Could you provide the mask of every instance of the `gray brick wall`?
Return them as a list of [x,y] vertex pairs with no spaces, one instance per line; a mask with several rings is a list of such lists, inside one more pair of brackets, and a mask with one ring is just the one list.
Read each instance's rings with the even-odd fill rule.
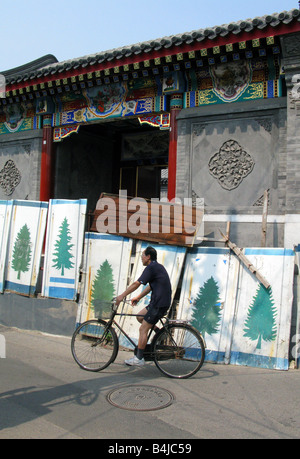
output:
[[42,130],[27,131],[9,134],[0,136],[0,170],[1,172],[9,160],[13,161],[14,166],[20,175],[20,181],[11,194],[5,186],[5,182],[11,182],[9,177],[3,178],[0,187],[0,199],[4,200],[17,199],[39,200],[40,184],[40,170],[42,143]]
[[[234,242],[242,247],[249,246],[261,246],[261,239],[262,199],[260,199],[265,187],[270,189],[269,215],[284,215],[286,211],[287,169],[287,117],[286,98],[281,98],[231,104],[182,110],[178,118],[177,173],[177,183],[176,194],[181,200],[185,197],[204,198],[205,214],[220,216],[220,223],[209,218],[205,225],[204,232],[207,237],[220,239],[219,229],[226,231],[226,224],[222,215],[228,215],[228,220],[235,215],[250,216],[244,222],[232,223],[231,232]],[[217,181],[212,180],[207,167],[209,159],[217,150],[216,146],[221,145],[223,140],[228,140],[231,134],[251,155],[255,160],[255,168],[247,178],[242,185],[231,191],[225,190],[218,185]],[[267,247],[284,246],[284,226],[282,218],[278,223],[275,217],[267,227]],[[207,170],[204,174],[201,169],[203,165]],[[297,153],[293,154],[296,162]]]
[[287,127],[286,150],[286,175],[286,213],[300,213],[300,99],[296,100],[292,93],[293,84],[292,79],[294,75],[300,75],[300,33],[281,38],[281,42],[283,51],[283,62],[287,86]]

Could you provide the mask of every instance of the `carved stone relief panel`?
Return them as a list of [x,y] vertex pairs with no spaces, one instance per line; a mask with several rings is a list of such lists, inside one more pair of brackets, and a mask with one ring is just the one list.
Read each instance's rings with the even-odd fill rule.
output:
[[254,166],[254,162],[250,154],[244,151],[237,141],[231,139],[223,143],[218,153],[217,153],[209,160],[209,171],[212,176],[217,179],[222,188],[228,190],[232,190],[238,187],[244,178],[252,172]]
[[37,157],[40,151],[39,146],[41,142],[37,139],[31,139],[26,132],[27,136],[22,133],[25,138],[18,139],[19,135],[11,136],[10,141],[1,143],[0,154],[0,199],[37,199],[39,196],[39,183],[40,177],[38,168],[39,164]]
[[266,189],[272,190],[276,174],[277,162],[275,153],[278,135],[278,130],[275,126],[273,116],[256,117],[225,120],[217,120],[192,124],[190,172],[190,187],[196,195],[204,198],[205,205],[211,207],[229,208],[233,210],[239,207],[251,207],[263,194]]
[[15,189],[19,184],[21,180],[21,175],[15,164],[13,160],[8,160],[5,164],[3,168],[0,172],[0,185],[3,191],[6,196],[10,196],[14,191]]

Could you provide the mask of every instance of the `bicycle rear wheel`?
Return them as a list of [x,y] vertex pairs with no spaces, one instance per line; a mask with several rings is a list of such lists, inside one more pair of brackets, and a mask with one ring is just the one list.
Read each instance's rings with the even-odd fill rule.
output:
[[196,329],[186,324],[167,324],[155,337],[153,343],[153,355],[155,364],[162,373],[172,378],[187,378],[195,374],[201,367],[204,361],[205,355],[205,348],[203,340],[201,336]]
[[114,361],[117,355],[119,346],[117,336],[114,329],[112,328],[107,329],[107,325],[105,321],[100,319],[93,319],[82,324],[76,329],[72,337],[71,346],[72,355],[79,366],[84,370],[97,372],[104,369]]

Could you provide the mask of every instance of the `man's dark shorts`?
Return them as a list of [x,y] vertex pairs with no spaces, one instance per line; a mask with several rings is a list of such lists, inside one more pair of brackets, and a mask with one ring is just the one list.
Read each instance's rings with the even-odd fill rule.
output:
[[157,308],[150,305],[149,305],[146,307],[147,311],[146,315],[144,316],[144,320],[148,323],[154,325],[158,322],[159,319],[166,315],[167,312],[169,308]]

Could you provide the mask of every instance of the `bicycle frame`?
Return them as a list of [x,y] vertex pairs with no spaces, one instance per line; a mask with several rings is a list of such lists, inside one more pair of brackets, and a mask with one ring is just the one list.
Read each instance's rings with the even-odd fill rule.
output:
[[[112,312],[110,319],[109,318],[105,328],[105,332],[113,325],[117,327],[119,330],[133,346],[135,348],[136,348],[136,344],[128,335],[119,324],[115,321],[115,317],[117,316],[124,317],[122,316],[137,317],[144,317],[143,315],[137,314],[123,313],[119,313],[113,309],[114,306],[112,306]],[[148,340],[149,340],[154,328],[154,324],[150,331],[148,336]],[[159,319],[162,324],[163,325],[164,325],[161,319]]]
[[[124,312],[118,313],[114,308],[114,302],[112,305],[112,313],[110,319],[108,319],[107,325],[106,325],[104,334],[105,334],[107,329],[108,331],[112,325],[116,326],[118,329],[126,338],[132,345],[135,349],[137,347],[136,343],[132,340],[119,324],[115,321],[115,317],[117,316],[121,317],[125,316],[134,317],[145,317],[142,315],[138,314],[126,313],[122,313]],[[170,324],[174,323],[177,324],[187,324],[187,322],[185,321],[174,319],[176,320],[169,319],[166,317],[162,318],[160,318],[159,321],[164,329],[166,324]],[[155,325],[153,325],[149,332],[147,342],[150,338],[154,329]],[[171,339],[173,340],[172,335],[169,333]],[[165,319],[165,324],[162,319]],[[131,303],[126,302],[129,304]]]
[[[197,372],[203,364],[205,356],[205,343],[199,332],[186,321],[169,319],[166,315],[158,320],[158,331],[155,324],[150,328],[147,339],[147,343],[144,353],[144,357],[145,361],[154,361],[159,370],[165,375],[176,378],[185,378],[191,376]],[[127,316],[131,317],[144,318],[143,314],[134,314],[126,312],[122,309],[119,313],[118,308],[114,302],[110,302],[111,308],[111,312],[108,319],[100,317],[92,319],[82,323],[73,335],[71,343],[72,353],[75,360],[81,368],[90,371],[99,371],[105,368],[115,360],[118,353],[120,334],[124,336],[130,346],[131,343],[135,354],[138,347],[134,341],[126,332],[122,327],[123,321],[119,324],[114,318]],[[90,348],[98,347],[98,345],[102,348],[98,351]],[[178,363],[172,366],[172,360],[178,360]],[[89,331],[90,324],[95,327]],[[155,330],[153,340],[150,336]],[[119,330],[118,334],[115,330]]]

